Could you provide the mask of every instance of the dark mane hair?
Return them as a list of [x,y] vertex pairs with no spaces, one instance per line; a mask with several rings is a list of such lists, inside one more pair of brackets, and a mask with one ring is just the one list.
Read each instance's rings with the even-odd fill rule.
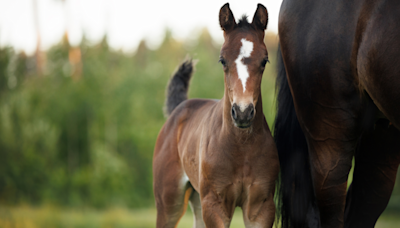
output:
[[248,21],[248,16],[246,15],[242,15],[242,16],[239,20],[238,24],[237,25],[238,28],[253,28],[251,24]]

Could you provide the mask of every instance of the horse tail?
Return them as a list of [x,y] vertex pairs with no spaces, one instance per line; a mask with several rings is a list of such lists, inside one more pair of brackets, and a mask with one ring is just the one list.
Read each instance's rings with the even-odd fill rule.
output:
[[297,117],[291,92],[288,81],[280,47],[279,45],[278,54],[278,73],[276,82],[277,98],[277,113],[274,126],[274,137],[279,155],[280,165],[280,178],[278,182],[278,194],[277,199],[278,217],[281,223],[281,228],[287,228],[320,227],[320,217],[312,179],[308,148],[305,136],[301,128]]
[[170,115],[175,108],[183,101],[187,100],[187,95],[189,84],[191,78],[193,73],[194,65],[192,59],[187,59],[181,64],[171,78],[167,87],[166,95],[166,99],[165,103],[164,112],[166,116]]

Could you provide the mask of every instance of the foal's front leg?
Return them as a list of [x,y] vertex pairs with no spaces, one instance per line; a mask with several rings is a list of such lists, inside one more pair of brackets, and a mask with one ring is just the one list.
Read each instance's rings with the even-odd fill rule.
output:
[[207,228],[228,228],[231,222],[234,211],[235,206],[229,203],[229,201],[224,197],[220,195],[210,191],[209,193],[201,197],[201,201],[203,218],[205,224]]
[[274,196],[274,190],[275,184],[271,182],[269,189],[257,184],[254,184],[248,187],[248,191],[249,193],[245,202],[244,203],[242,208],[243,212],[243,217],[246,228],[271,228],[273,225],[275,217],[275,205],[273,200]]

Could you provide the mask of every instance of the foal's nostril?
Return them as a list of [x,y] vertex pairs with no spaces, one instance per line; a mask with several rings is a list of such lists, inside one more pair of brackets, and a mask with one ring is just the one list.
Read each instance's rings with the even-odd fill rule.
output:
[[248,117],[249,120],[253,118],[254,116],[254,109],[252,106],[251,109],[250,113]]
[[234,120],[237,120],[237,112],[236,114],[235,106],[232,106],[231,113],[232,116]]

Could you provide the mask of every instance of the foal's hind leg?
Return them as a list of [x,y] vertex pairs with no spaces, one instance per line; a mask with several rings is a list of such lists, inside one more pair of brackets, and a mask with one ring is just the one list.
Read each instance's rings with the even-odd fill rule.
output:
[[156,202],[157,212],[157,228],[161,228],[176,227],[179,221],[185,212],[188,204],[189,198],[193,190],[189,184],[182,185],[179,180],[170,179],[169,181],[164,181],[169,183],[163,186],[159,186],[159,189],[155,189]]
[[178,154],[168,151],[157,151],[157,148],[156,151],[153,162],[153,182],[154,192],[157,210],[157,228],[170,228],[176,227],[180,219],[186,211],[188,202],[193,190],[186,175],[183,170],[179,160]]
[[201,206],[200,197],[199,193],[194,190],[193,191],[193,192],[189,199],[189,204],[191,208],[194,215],[194,228],[204,228],[205,226],[202,216],[202,210]]
[[345,217],[345,227],[374,227],[377,220],[386,207],[391,195],[393,189],[400,160],[400,133],[393,125],[388,127],[387,122],[385,125],[377,124],[372,132],[365,133],[361,138],[359,147],[356,153],[355,162],[355,168],[353,182],[347,194]]

